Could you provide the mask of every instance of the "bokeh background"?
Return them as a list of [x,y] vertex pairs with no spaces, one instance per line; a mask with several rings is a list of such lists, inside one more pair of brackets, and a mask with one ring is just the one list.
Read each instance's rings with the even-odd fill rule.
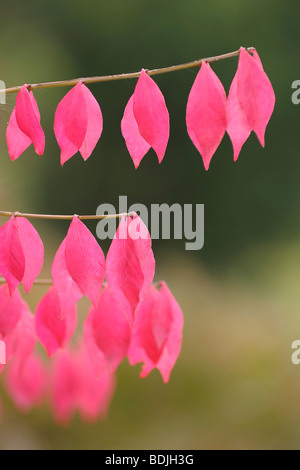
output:
[[[115,0],[108,2],[92,0],[53,0],[49,2],[18,0],[1,4],[1,78],[9,86],[94,75],[128,72],[171,65],[235,50],[242,46],[256,46],[276,94],[276,108],[267,129],[265,150],[261,148],[255,135],[251,136],[243,148],[238,161],[234,164],[230,140],[226,135],[212,160],[209,172],[205,171],[200,156],[187,135],[185,121],[186,101],[198,68],[154,77],[165,97],[171,119],[171,135],[165,158],[160,166],[153,151],[149,152],[136,172],[119,129],[124,108],[134,88],[135,80],[96,84],[90,87],[100,104],[104,118],[104,132],[92,156],[86,163],[77,155],[60,168],[58,147],[53,132],[53,119],[57,104],[66,92],[65,88],[35,91],[46,136],[46,148],[44,157],[35,156],[32,146],[18,161],[11,163],[7,151],[4,133],[16,96],[10,94],[0,113],[0,209],[50,213],[95,213],[97,206],[105,201],[118,207],[119,195],[127,195],[129,203],[203,203],[205,207],[205,245],[201,251],[185,251],[185,240],[154,240],[153,247],[157,262],[156,280],[165,279],[181,306],[185,319],[183,347],[169,384],[165,386],[156,370],[145,379],[139,379],[139,366],[131,368],[125,360],[118,372],[118,385],[107,418],[92,424],[83,423],[77,415],[68,427],[58,427],[46,405],[25,414],[16,409],[1,387],[3,407],[0,425],[0,449],[296,449],[300,447],[300,368],[291,363],[291,342],[300,337],[300,176],[299,136],[300,108],[291,103],[291,83],[300,77],[299,44],[299,2],[218,0],[200,1]],[[66,232],[68,223],[38,220],[35,224],[45,244],[46,257],[43,275],[48,278],[53,256]],[[238,63],[236,58],[214,64],[213,68],[228,91]],[[45,287],[35,287],[27,299],[33,311]],[[82,319],[86,313],[87,305],[84,301],[80,304]],[[108,242],[101,242],[104,252],[108,247]],[[95,222],[88,227],[95,233]]]

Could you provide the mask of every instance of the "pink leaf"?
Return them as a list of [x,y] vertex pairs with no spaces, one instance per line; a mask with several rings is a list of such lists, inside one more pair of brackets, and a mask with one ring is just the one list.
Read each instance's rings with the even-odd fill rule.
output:
[[25,268],[24,275],[22,279],[22,283],[27,294],[29,292],[35,280],[40,273],[43,265],[44,257],[44,249],[42,241],[38,233],[31,223],[27,219],[23,217],[17,217],[14,222],[18,230],[24,255],[25,259]]
[[82,90],[82,83],[80,82],[70,90],[59,103],[55,113],[54,126],[54,130],[57,141],[61,149],[61,163],[62,165],[76,153],[82,145],[84,141],[87,129],[88,116],[87,107]]
[[28,90],[26,84],[22,86],[22,87],[18,93],[16,100],[15,112],[16,120],[18,126],[21,132],[27,136],[34,145],[35,151],[38,155],[43,155],[45,146],[45,136],[42,128],[40,124],[40,116],[38,111],[36,102],[31,91],[30,94]]
[[21,366],[28,357],[30,356],[34,349],[36,342],[36,336],[35,331],[34,318],[29,309],[28,305],[20,298],[22,304],[21,309],[21,315],[19,320],[16,326],[10,335],[9,340],[11,341],[12,353],[14,357],[18,360],[18,364]]
[[145,70],[142,70],[136,85],[134,92],[125,109],[123,120],[121,125],[123,136],[124,137],[129,151],[136,167],[138,166],[141,160],[147,151],[147,144],[154,149],[157,155],[160,164],[165,153],[169,138],[169,115],[163,95],[153,79],[147,74]]
[[19,232],[14,222],[14,218],[12,216],[8,221],[1,226],[0,231],[0,273],[6,280],[8,284],[10,295],[22,281],[25,271],[25,259],[22,244],[20,238]]
[[0,337],[4,338],[13,332],[17,325],[21,317],[22,312],[23,308],[23,302],[19,293],[17,290],[11,296],[8,291],[8,287],[5,283],[4,285],[0,287]]
[[241,149],[243,145],[248,138],[251,132],[251,129],[249,125],[243,110],[240,105],[238,98],[237,91],[237,76],[236,74],[230,87],[227,103],[227,132],[231,140],[233,146],[234,154],[234,161],[236,161],[239,155]]
[[51,378],[51,403],[55,418],[60,424],[69,424],[71,418],[77,407],[77,398],[79,391],[79,381],[78,374],[81,372],[77,370],[74,358],[70,351],[66,348],[57,352],[52,365],[53,368]]
[[115,377],[110,373],[108,369],[102,369],[100,375],[96,376],[89,357],[84,348],[83,348],[78,352],[77,366],[77,370],[80,371],[79,382],[78,408],[83,420],[91,422],[95,421],[99,418],[105,418],[115,389]]
[[88,315],[85,321],[84,328],[84,335],[85,345],[98,376],[104,365],[109,365],[111,372],[115,371],[123,359],[127,354],[130,339],[131,329],[119,305],[114,298],[107,285],[101,293],[97,308],[91,307]]
[[238,67],[236,74],[237,78],[237,95],[239,103],[247,120],[249,126],[256,134],[262,146],[265,144],[265,132],[266,128],[274,109],[275,103],[275,95],[270,81],[263,69],[257,52],[253,58],[244,48],[240,48],[240,53]]
[[69,273],[83,294],[87,296],[96,307],[105,275],[105,258],[100,246],[94,237],[85,225],[77,216],[74,216],[69,228],[65,241],[65,255],[66,265]]
[[12,161],[16,160],[32,143],[30,138],[25,135],[20,129],[17,123],[15,113],[15,108],[11,115],[7,128],[6,133],[6,137],[9,155]]
[[90,359],[83,349],[75,351],[68,349],[60,351],[55,358],[52,376],[51,389],[51,398],[55,419],[60,423],[65,424],[69,423],[75,411],[79,410],[84,420],[93,421],[101,417],[105,417],[115,388],[115,379],[105,368],[101,371],[101,375],[96,378]]
[[56,253],[54,259],[51,270],[53,282],[55,288],[59,298],[60,310],[60,317],[63,318],[66,312],[76,304],[82,296],[82,292],[81,291],[73,279],[70,275],[66,265],[65,252],[65,247],[66,243],[64,239]]
[[57,141],[61,149],[61,163],[62,165],[74,155],[79,150],[84,160],[90,156],[101,135],[103,127],[103,120],[100,106],[90,91],[82,82],[78,82],[78,84],[71,89],[60,102],[55,113],[54,130]]
[[5,379],[5,384],[6,388],[17,407],[24,411],[27,411],[36,405],[41,404],[45,393],[46,377],[43,363],[36,354],[32,353],[26,360],[22,366],[22,367],[19,366],[18,361],[14,361],[6,367],[8,367]]
[[202,157],[205,169],[208,170],[211,159],[222,140],[226,129],[226,95],[222,84],[208,63],[202,62],[202,64],[190,92],[188,99],[186,113],[186,123],[189,136]]
[[135,168],[139,168],[138,167],[141,161],[145,155],[151,147],[143,138],[140,134],[138,126],[133,113],[133,94],[127,104],[125,108],[123,117],[121,123],[121,128],[122,134],[125,140],[127,148],[131,156],[134,163]]
[[42,298],[37,307],[35,314],[35,321],[36,333],[40,341],[46,349],[48,356],[52,356],[59,348],[64,348],[72,336],[74,332],[77,323],[76,306],[69,310],[63,319],[60,319],[60,313],[59,300],[55,289],[52,285],[46,295]]
[[143,366],[141,377],[147,376],[152,369],[156,367],[160,372],[165,383],[169,380],[170,374],[179,355],[181,348],[182,337],[183,319],[182,311],[165,283],[161,282],[161,287],[159,291],[152,285],[146,295],[138,313],[132,333],[132,337],[128,353],[129,361],[131,365],[142,362]]
[[85,100],[87,108],[88,117],[86,134],[83,142],[79,150],[84,160],[87,160],[93,151],[97,143],[101,136],[103,128],[103,119],[100,107],[97,101],[89,89],[82,83],[81,87]]
[[133,217],[122,218],[107,255],[106,268],[106,278],[108,286],[124,313],[129,322],[132,324],[138,309],[139,305],[147,291],[153,279],[155,270],[155,262],[151,246],[151,239],[148,231],[142,220],[136,215]]

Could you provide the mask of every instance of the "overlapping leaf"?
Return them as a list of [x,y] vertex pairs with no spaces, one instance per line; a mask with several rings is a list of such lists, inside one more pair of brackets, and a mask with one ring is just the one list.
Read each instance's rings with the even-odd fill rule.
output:
[[156,367],[160,372],[165,383],[169,381],[170,374],[180,352],[182,339],[183,317],[181,309],[165,283],[161,282],[160,291],[154,286],[150,287],[142,303],[134,325],[128,355],[130,364],[143,363],[143,368],[141,373],[141,377],[147,376],[152,369]]
[[231,139],[234,151],[234,161],[238,158],[239,153],[242,146],[248,137],[251,131],[255,132],[262,146],[265,146],[265,131],[274,109],[275,103],[275,95],[270,81],[263,68],[261,61],[257,52],[255,51],[252,57],[244,48],[240,48],[240,53],[238,67],[229,92],[227,110],[227,131]]
[[188,98],[186,113],[186,123],[188,133],[192,141],[200,153],[206,170],[208,170],[211,159],[218,147],[226,131],[226,94],[223,86],[221,82],[213,71],[208,63],[203,62],[193,85]]
[[102,249],[94,237],[85,225],[77,216],[74,216],[65,239],[65,261],[68,272],[83,294],[87,296],[96,307],[105,275],[105,258]]
[[44,257],[44,249],[43,244],[38,233],[28,220],[22,217],[11,217],[6,223],[1,226],[0,231],[0,273],[6,280],[8,284],[11,295],[18,285],[22,282],[25,290],[28,293],[42,268]]
[[88,159],[97,143],[101,135],[103,127],[103,121],[101,109],[98,103],[88,88],[80,81],[64,96],[57,107],[54,122],[54,131],[56,138],[61,150],[61,166],[79,151],[84,160]]
[[127,320],[122,310],[107,286],[105,286],[100,297],[97,308],[91,307],[88,315],[85,321],[84,330],[84,337],[86,349],[98,375],[104,367],[108,366],[113,373],[127,354],[131,333],[131,329]]
[[40,115],[37,104],[32,92],[29,92],[26,84],[24,84],[18,93],[16,100],[16,104],[11,116],[7,129],[6,135],[8,148],[8,152],[12,160],[16,160],[32,143],[34,145],[35,151],[38,155],[43,155],[45,146],[45,136],[40,123]]
[[136,315],[140,304],[148,289],[153,279],[155,270],[155,261],[153,256],[151,239],[147,228],[139,216],[135,215],[134,217],[122,217],[119,227],[108,251],[106,263],[106,278],[108,286],[129,322],[133,324]]
[[162,92],[151,77],[147,74],[145,70],[142,70],[134,91],[126,106],[122,120],[121,125],[122,134],[125,140],[129,152],[136,168],[138,167],[142,159],[152,146],[157,155],[160,164],[165,154],[169,138],[169,115]]
[[37,336],[47,351],[48,356],[52,356],[59,348],[64,348],[72,336],[74,332],[77,322],[77,310],[75,305],[67,311],[63,319],[60,316],[60,311],[59,300],[55,288],[51,287],[50,288],[46,295],[42,298],[37,307],[35,313],[35,327]]

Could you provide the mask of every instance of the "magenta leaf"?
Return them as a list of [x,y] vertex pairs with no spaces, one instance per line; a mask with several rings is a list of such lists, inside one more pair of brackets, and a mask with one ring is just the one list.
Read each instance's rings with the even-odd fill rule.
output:
[[51,385],[51,399],[54,415],[57,422],[65,425],[69,423],[75,412],[78,410],[85,421],[93,421],[105,417],[115,389],[115,379],[106,368],[103,368],[100,375],[96,377],[94,370],[89,357],[83,348],[75,351],[68,348],[59,351],[55,358],[53,369]]
[[137,168],[141,160],[151,146],[157,155],[160,164],[165,154],[169,138],[169,115],[162,92],[152,78],[147,74],[145,70],[142,70],[133,94],[128,103],[125,109],[121,125],[122,134],[126,142],[127,147],[136,168]]
[[208,170],[211,159],[221,142],[226,130],[226,96],[224,88],[218,77],[213,71],[208,63],[203,62],[191,89],[188,99],[186,113],[186,123],[189,136],[202,157],[205,169]]
[[22,132],[19,127],[16,120],[15,109],[14,109],[11,115],[7,128],[6,133],[6,137],[9,155],[12,161],[16,160],[31,144],[31,139]]
[[81,82],[80,82],[70,90],[59,103],[55,112],[54,127],[54,132],[58,143],[61,149],[61,163],[62,165],[76,153],[84,142],[87,128],[88,117],[87,108],[83,93],[82,91]]
[[12,295],[13,292],[22,280],[25,272],[25,259],[22,245],[19,232],[14,222],[14,217],[11,217],[8,221],[1,226],[0,231],[0,274],[4,277],[8,284],[10,294]]
[[76,304],[83,295],[76,283],[70,275],[66,265],[65,252],[65,247],[66,243],[64,239],[56,253],[54,259],[51,270],[53,282],[55,288],[58,295],[60,308],[60,318],[64,317],[66,312]]
[[46,382],[46,375],[43,363],[36,353],[32,353],[24,362],[21,368],[17,360],[10,363],[6,372],[5,379],[5,386],[16,406],[23,411],[28,411],[34,406],[41,404],[45,396]]
[[234,161],[236,161],[239,155],[241,148],[248,138],[251,132],[251,128],[249,124],[242,108],[238,99],[237,90],[237,84],[238,78],[236,74],[230,87],[227,103],[227,132],[231,140],[233,148],[234,154]]
[[105,275],[105,258],[101,248],[94,237],[85,225],[77,216],[74,216],[69,228],[65,241],[65,259],[68,272],[83,294],[87,296],[96,307]]
[[112,373],[115,371],[123,359],[127,354],[131,333],[131,329],[127,320],[120,307],[107,286],[105,286],[101,293],[97,308],[91,307],[88,315],[85,321],[84,328],[84,336],[85,346],[95,367],[98,376],[104,365],[109,367]]
[[40,124],[40,117],[35,99],[34,98],[32,92],[29,92],[26,83],[19,91],[16,99],[15,114],[17,124],[21,132],[27,136],[34,145],[35,151],[38,155],[43,155],[45,146],[45,136],[42,128]]
[[244,48],[240,48],[240,53],[238,67],[236,74],[237,78],[237,98],[251,130],[255,132],[261,145],[265,146],[265,131],[274,109],[275,103],[275,95],[270,80],[264,71],[259,57],[257,52],[253,58]]
[[123,117],[121,123],[121,128],[122,134],[125,140],[127,148],[132,159],[135,167],[137,169],[141,161],[145,155],[151,147],[143,138],[140,133],[137,123],[134,116],[133,109],[133,94],[127,104],[125,108]]
[[56,138],[61,150],[61,164],[63,164],[79,151],[85,161],[90,156],[101,135],[103,127],[103,120],[100,106],[88,88],[80,81],[64,97],[57,106],[54,122],[54,130]]
[[182,312],[177,302],[164,282],[161,282],[161,287],[159,291],[152,285],[148,291],[140,308],[133,328],[131,341],[128,354],[129,361],[131,365],[142,362],[143,366],[141,377],[146,377],[152,369],[156,367],[160,372],[165,383],[169,381],[170,374],[179,355],[181,349],[183,320]]
[[139,306],[153,279],[155,270],[155,262],[151,244],[151,239],[148,231],[142,220],[136,214],[133,218],[129,217],[122,217],[120,224],[107,254],[106,267],[106,278],[108,286],[121,308],[129,322],[132,324],[138,310]]
[[44,247],[41,239],[38,233],[31,223],[27,219],[23,217],[16,217],[14,222],[18,230],[21,243],[25,259],[25,268],[24,275],[22,279],[22,283],[27,294],[29,292],[35,280],[39,275],[43,265],[44,259]]
[[77,363],[77,367],[80,372],[79,385],[78,408],[83,420],[92,422],[100,418],[105,418],[115,389],[115,378],[108,369],[102,369],[101,374],[96,376],[94,369],[91,363],[90,358],[84,348],[78,351]]
[[10,295],[7,284],[5,284],[0,287],[0,338],[5,338],[13,332],[17,325],[20,320],[22,314],[23,308],[23,302],[19,293],[17,289],[12,295]]
[[30,356],[34,349],[36,342],[36,338],[34,321],[34,317],[30,311],[28,305],[21,299],[22,304],[21,311],[21,315],[19,320],[16,326],[10,335],[10,339],[12,342],[13,357],[17,359],[20,366],[23,364],[26,359]]
[[86,134],[83,142],[79,150],[84,160],[87,160],[93,151],[97,143],[101,136],[103,128],[103,119],[101,110],[99,105],[97,101],[89,89],[83,84],[82,84],[81,88],[86,102],[88,117]]
[[77,321],[77,312],[75,304],[67,313],[62,320],[60,317],[60,309],[58,296],[54,287],[51,286],[46,295],[40,301],[36,309],[35,316],[35,325],[37,337],[46,350],[49,357],[53,355],[59,348],[64,348],[72,336],[76,327]]

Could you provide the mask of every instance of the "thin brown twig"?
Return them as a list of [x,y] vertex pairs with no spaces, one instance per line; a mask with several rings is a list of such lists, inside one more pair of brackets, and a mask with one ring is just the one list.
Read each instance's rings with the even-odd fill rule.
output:
[[[37,278],[33,283],[33,285],[41,285],[39,286],[47,285],[51,285],[53,284],[53,280],[50,278]],[[0,276],[0,285],[3,284],[7,283],[6,279]],[[155,286],[158,287],[160,286],[160,281],[156,281],[151,284]],[[103,285],[104,286],[108,285],[107,284],[104,280]]]
[[[40,278],[41,279],[37,279],[34,281],[34,285],[51,285],[53,283],[52,279]],[[0,284],[4,284],[8,281],[2,277],[0,277]]]
[[[72,220],[75,214],[71,215],[40,214],[30,213],[23,213],[16,211],[17,212],[5,211],[0,211],[0,216],[7,217],[19,217],[41,219]],[[121,213],[119,214],[95,215],[77,215],[78,218],[82,220],[91,220],[112,219],[119,218],[133,215],[130,213]]]
[[[28,84],[27,86],[29,90],[43,89],[45,88],[68,87],[75,86],[80,81],[86,84],[128,79],[138,78],[141,72],[142,71],[127,73],[99,76],[97,76],[56,81],[32,84]],[[178,71],[198,66],[200,66],[202,62],[210,63],[235,57],[239,55],[240,49],[239,50],[215,56],[200,59],[176,65],[153,69],[147,69],[147,75],[155,75]],[[0,89],[0,94],[4,94],[17,93],[22,87],[20,85],[4,89]],[[255,47],[247,47],[245,51],[251,52],[255,51]]]

